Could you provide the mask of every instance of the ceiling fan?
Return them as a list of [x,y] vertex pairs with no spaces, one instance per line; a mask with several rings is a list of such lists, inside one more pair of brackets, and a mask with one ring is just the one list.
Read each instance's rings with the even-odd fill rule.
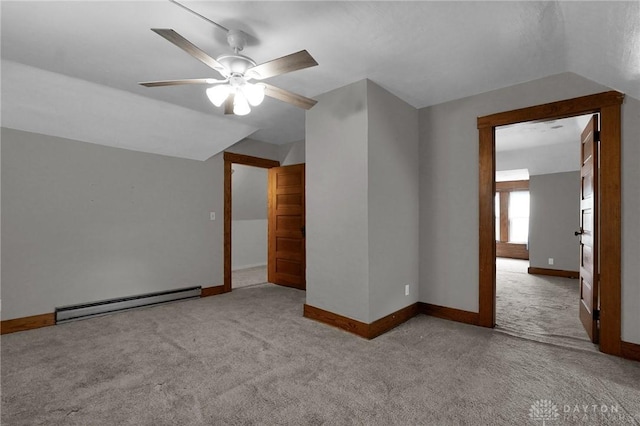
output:
[[[315,105],[317,101],[261,81],[272,77],[318,65],[314,58],[305,50],[301,51],[260,64],[256,64],[252,59],[239,53],[247,44],[247,34],[240,30],[229,29],[209,19],[174,0],[168,0],[183,8],[218,27],[226,32],[228,45],[233,49],[233,54],[223,54],[214,59],[172,29],[150,29],[156,33],[210,67],[220,75],[223,79],[203,78],[143,82],[138,84],[148,87],[152,87],[195,84],[201,84],[211,86],[205,91],[209,99],[216,107],[224,106],[224,114],[247,115],[251,110],[250,106],[257,106],[268,96],[291,104],[304,109],[309,109]],[[256,79],[257,83],[251,81]]]

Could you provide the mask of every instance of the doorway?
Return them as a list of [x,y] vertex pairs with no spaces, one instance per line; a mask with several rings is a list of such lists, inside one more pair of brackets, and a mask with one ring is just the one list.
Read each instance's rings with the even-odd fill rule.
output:
[[268,169],[238,164],[233,164],[232,171],[232,290],[263,284],[267,282],[267,232],[268,226],[267,209],[267,183]]
[[541,121],[565,118],[586,114],[601,114],[599,174],[600,182],[595,189],[599,202],[598,206],[600,230],[599,250],[600,254],[600,268],[598,275],[600,284],[599,307],[600,351],[620,356],[621,350],[621,271],[620,182],[621,106],[624,95],[618,92],[612,91],[603,93],[500,113],[478,118],[479,142],[479,326],[494,327],[496,323],[496,286],[495,201],[494,196],[496,189],[495,174],[496,156],[495,143],[496,127],[532,121]]
[[591,351],[597,350],[580,320],[580,280],[580,237],[574,234],[580,227],[581,189],[581,134],[592,118],[591,114],[568,118],[522,123],[496,127],[496,208],[496,331],[531,340]]
[[269,169],[280,166],[279,161],[272,160],[226,152],[224,154],[224,275],[223,292],[230,292],[232,289],[232,257],[233,259],[232,247],[232,176],[234,164],[248,166],[265,169]]
[[221,292],[230,292],[232,288],[232,241],[233,237],[232,228],[232,168],[234,164],[268,169],[267,215],[268,229],[267,267],[268,273],[267,281],[274,284],[306,290],[305,200],[305,164],[299,164],[280,166],[279,161],[271,160],[239,154],[224,152],[224,281]]

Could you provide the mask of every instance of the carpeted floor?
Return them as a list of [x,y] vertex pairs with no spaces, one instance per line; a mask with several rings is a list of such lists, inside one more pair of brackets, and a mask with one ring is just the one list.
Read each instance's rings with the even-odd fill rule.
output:
[[591,343],[579,319],[579,285],[576,279],[527,274],[528,261],[497,258],[496,297],[496,330],[521,337],[573,348],[592,351],[597,351],[597,347]]
[[174,303],[19,333],[1,336],[2,388],[2,425],[236,425],[273,424],[290,425],[445,425],[460,424],[479,425],[548,424],[638,424],[640,420],[640,363],[600,354],[535,342],[491,330],[420,315],[384,335],[370,341],[301,317],[305,294],[298,290],[264,284],[209,298]]
[[245,287],[252,286],[258,284],[262,284],[267,282],[267,266],[259,266],[257,267],[249,268],[237,270],[232,271],[232,289],[237,289]]

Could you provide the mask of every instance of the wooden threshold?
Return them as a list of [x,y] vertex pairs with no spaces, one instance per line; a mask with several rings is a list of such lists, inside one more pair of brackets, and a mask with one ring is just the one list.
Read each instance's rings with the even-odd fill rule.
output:
[[0,334],[6,334],[15,332],[24,331],[55,325],[55,313],[46,313],[48,314],[43,314],[19,318],[1,321],[0,328]]
[[579,271],[575,271],[559,270],[543,268],[529,267],[527,271],[529,275],[530,274],[541,275],[562,277],[575,279],[579,278]]
[[418,304],[414,303],[393,313],[375,321],[369,324],[350,318],[306,304],[304,304],[304,317],[341,329],[367,339],[372,339],[381,335],[405,322],[419,313]]
[[218,286],[206,287],[201,289],[201,298],[203,297],[207,297],[221,294],[227,292],[225,289],[224,285],[220,285]]
[[448,320],[464,323],[475,325],[479,325],[479,314],[473,312],[447,307],[426,303],[422,302],[418,302],[420,312],[426,315]]

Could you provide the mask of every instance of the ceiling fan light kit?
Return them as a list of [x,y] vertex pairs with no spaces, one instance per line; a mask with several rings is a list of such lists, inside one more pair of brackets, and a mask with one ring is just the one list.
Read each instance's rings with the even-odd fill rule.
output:
[[206,90],[206,94],[212,104],[218,107],[224,106],[224,114],[247,115],[251,110],[251,106],[258,106],[263,102],[265,95],[308,110],[315,105],[317,101],[274,86],[262,83],[251,83],[251,79],[262,80],[294,71],[311,67],[318,65],[314,58],[305,50],[257,65],[251,58],[237,53],[243,50],[246,45],[247,39],[246,34],[240,30],[227,29],[179,3],[174,0],[169,0],[172,2],[227,32],[227,41],[234,53],[221,55],[215,59],[194,45],[172,29],[151,29],[156,33],[210,67],[222,76],[223,80],[207,78],[155,81],[138,83],[146,87],[154,87],[191,84],[206,84],[211,86]]

